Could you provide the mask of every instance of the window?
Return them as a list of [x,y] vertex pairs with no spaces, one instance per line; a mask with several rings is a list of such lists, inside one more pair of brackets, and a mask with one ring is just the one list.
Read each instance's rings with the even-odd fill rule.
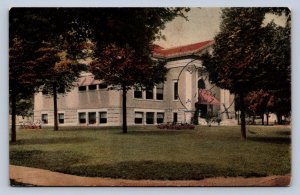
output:
[[58,120],[60,124],[63,124],[64,122],[64,114],[63,113],[59,113],[58,116]]
[[82,86],[78,87],[78,90],[81,91],[86,91],[86,86]]
[[42,114],[41,117],[43,124],[48,124],[48,114]]
[[135,112],[135,124],[142,124],[143,122],[143,112]]
[[178,81],[174,82],[174,91],[173,89],[174,93],[174,100],[177,100],[178,98],[178,82],[176,82]]
[[99,112],[99,122],[100,124],[105,123],[107,123],[107,112]]
[[208,109],[207,111],[207,105],[205,104],[200,104],[199,108],[200,112],[200,116],[201,118],[205,118],[207,114]]
[[154,124],[154,112],[147,112],[146,115],[146,124]]
[[86,123],[86,113],[85,112],[81,112],[80,114],[79,112],[79,123],[82,124]]
[[97,89],[97,85],[89,85],[88,88],[90,90],[96,90]]
[[163,123],[164,121],[164,113],[162,113],[158,112],[157,115],[157,124]]
[[163,100],[163,95],[164,85],[165,84],[161,83],[157,85],[156,90],[156,99],[159,100]]
[[206,88],[205,83],[203,79],[199,79],[198,82],[198,89],[205,89]]
[[153,99],[153,87],[152,89],[148,88],[146,90],[146,99]]
[[106,89],[107,88],[107,84],[105,83],[100,83],[99,85],[99,89]]
[[175,111],[173,114],[173,123],[177,123],[178,121],[177,113]]
[[134,92],[134,98],[142,98],[142,91],[141,87],[135,87]]
[[96,112],[89,112],[88,115],[89,124],[95,124],[96,122]]

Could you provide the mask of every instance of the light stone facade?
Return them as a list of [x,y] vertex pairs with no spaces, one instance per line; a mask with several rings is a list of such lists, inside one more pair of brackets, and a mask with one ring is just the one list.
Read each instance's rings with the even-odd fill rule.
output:
[[[156,118],[163,116],[163,122],[173,122],[177,114],[177,122],[182,123],[191,123],[195,110],[195,104],[198,100],[198,80],[201,79],[205,82],[206,89],[210,90],[221,103],[218,105],[207,105],[207,109],[217,113],[218,112],[224,120],[230,118],[234,118],[234,96],[226,90],[220,89],[209,82],[208,73],[198,70],[203,70],[202,62],[188,55],[179,58],[169,59],[166,65],[168,71],[163,89],[163,100],[156,99],[157,90],[155,86],[153,90],[153,99],[146,99],[146,91],[142,91],[142,98],[135,98],[134,93],[134,89],[129,90],[127,94],[127,121],[128,125],[144,125],[149,124],[147,116],[154,119],[150,124],[156,124],[160,120]],[[61,126],[120,126],[122,123],[122,95],[121,91],[102,89],[97,85],[97,89],[91,90],[80,91],[78,86],[75,86],[68,94],[58,94],[58,112],[63,118],[63,123],[60,123]],[[34,102],[34,120],[42,120],[47,121],[46,125],[52,126],[54,124],[53,107],[53,98],[45,95],[40,92],[35,95]],[[178,82],[178,99],[174,98],[175,83]],[[136,118],[142,116],[141,122],[137,122]],[[79,113],[85,113],[85,121],[83,118]],[[90,76],[87,72],[82,77]],[[200,52],[204,52],[204,48]]]

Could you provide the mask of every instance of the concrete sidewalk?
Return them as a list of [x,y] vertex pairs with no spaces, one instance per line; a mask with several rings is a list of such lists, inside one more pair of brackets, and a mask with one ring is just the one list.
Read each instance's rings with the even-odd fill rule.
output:
[[279,176],[273,176],[254,178],[232,177],[228,178],[221,177],[213,178],[209,178],[201,180],[177,180],[173,181],[167,180],[137,180],[115,179],[107,178],[85,177],[77,176],[55,172],[50,171],[41,169],[10,165],[10,178],[18,182],[35,185],[36,186],[288,186],[290,183],[291,175]]

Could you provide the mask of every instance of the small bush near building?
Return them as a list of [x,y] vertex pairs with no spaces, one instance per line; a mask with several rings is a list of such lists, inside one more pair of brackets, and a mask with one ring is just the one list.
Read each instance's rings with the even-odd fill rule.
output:
[[161,124],[157,125],[157,128],[162,129],[173,129],[177,130],[188,129],[194,129],[195,127],[195,125],[191,124],[183,123],[185,124],[181,123],[167,123],[165,124]]

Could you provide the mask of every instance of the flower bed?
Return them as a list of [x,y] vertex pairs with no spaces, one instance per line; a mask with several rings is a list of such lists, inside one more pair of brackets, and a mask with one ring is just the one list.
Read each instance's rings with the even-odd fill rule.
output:
[[186,124],[180,123],[167,123],[165,124],[161,124],[157,125],[157,128],[162,129],[174,129],[178,130],[187,129],[194,129],[195,127],[195,125],[184,123]]

